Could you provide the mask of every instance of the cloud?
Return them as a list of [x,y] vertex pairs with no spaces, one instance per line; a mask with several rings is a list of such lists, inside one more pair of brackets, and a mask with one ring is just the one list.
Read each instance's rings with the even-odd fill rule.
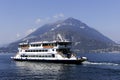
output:
[[51,19],[50,17],[46,17],[45,20],[47,20],[47,21]]
[[37,24],[40,24],[42,21],[43,20],[39,18],[35,20],[36,25]]
[[27,30],[25,34],[26,34],[26,36],[30,34],[36,30],[36,28],[31,29]]
[[58,18],[58,15],[54,15],[53,18]]
[[55,15],[52,17],[56,19],[59,18],[64,18],[65,17],[63,13],[60,13]]
[[35,25],[41,25],[54,21],[58,19],[58,20],[66,17],[64,15],[63,13],[58,13],[58,14],[51,16],[50,16],[43,18],[37,18],[35,21]]
[[17,39],[18,38],[21,36],[18,32],[16,35]]
[[60,12],[59,17],[63,17],[61,18],[65,17],[63,13],[61,13]]

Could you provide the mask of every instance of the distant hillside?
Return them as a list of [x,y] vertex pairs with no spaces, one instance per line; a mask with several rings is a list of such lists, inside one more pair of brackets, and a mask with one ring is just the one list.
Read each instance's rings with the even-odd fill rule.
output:
[[18,43],[23,41],[27,41],[27,40],[31,42],[34,41],[43,41],[43,40],[47,41],[51,41],[56,39],[58,34],[60,34],[61,35],[63,39],[68,40],[73,42],[73,50],[82,52],[83,53],[92,51],[90,50],[103,49],[111,47],[114,44],[116,43],[114,42],[110,39],[102,34],[96,30],[90,27],[86,24],[76,19],[72,18],[68,18],[68,19],[62,21],[58,21],[54,23],[48,24],[46,24],[42,26],[32,33],[24,38],[18,41],[14,42],[10,44],[9,45],[9,46],[5,48],[1,48],[1,52],[2,50],[7,51],[5,50],[9,51],[13,51],[16,52],[17,50]]

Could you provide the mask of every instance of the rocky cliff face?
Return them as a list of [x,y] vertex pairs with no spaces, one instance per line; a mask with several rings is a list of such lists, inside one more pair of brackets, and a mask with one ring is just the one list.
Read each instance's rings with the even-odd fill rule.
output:
[[111,45],[115,44],[114,42],[105,36],[101,34],[101,33],[94,29],[89,27],[89,26],[82,22],[76,19],[72,18],[68,18],[68,19],[61,21],[49,24],[46,24],[42,26],[35,31],[24,38],[18,41],[11,43],[7,48],[7,49],[16,51],[17,50],[17,46],[19,42],[26,41],[27,41],[27,40],[31,42],[36,41],[43,41],[43,40],[47,41],[51,41],[57,39],[57,36],[58,34],[62,36],[63,40],[68,40],[73,42],[73,49],[76,50],[80,51],[81,52],[89,52],[91,50],[101,49],[110,47]]

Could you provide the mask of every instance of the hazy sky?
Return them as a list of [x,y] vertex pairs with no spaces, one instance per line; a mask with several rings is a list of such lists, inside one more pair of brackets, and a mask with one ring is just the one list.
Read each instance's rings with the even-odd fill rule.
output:
[[27,35],[42,25],[46,23],[53,22],[57,20],[66,19],[64,18],[72,17],[80,20],[85,23],[91,27],[96,29],[103,34],[108,37],[115,41],[120,41],[120,0],[0,0],[0,44],[3,44],[11,42],[21,38]]

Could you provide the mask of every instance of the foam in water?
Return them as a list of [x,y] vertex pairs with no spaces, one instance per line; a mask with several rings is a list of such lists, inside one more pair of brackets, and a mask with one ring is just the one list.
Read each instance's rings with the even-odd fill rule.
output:
[[87,61],[83,62],[83,64],[87,64],[90,65],[88,64],[93,65],[103,65],[114,66],[118,66],[120,64],[112,63],[103,62],[97,63],[99,62],[92,62]]

